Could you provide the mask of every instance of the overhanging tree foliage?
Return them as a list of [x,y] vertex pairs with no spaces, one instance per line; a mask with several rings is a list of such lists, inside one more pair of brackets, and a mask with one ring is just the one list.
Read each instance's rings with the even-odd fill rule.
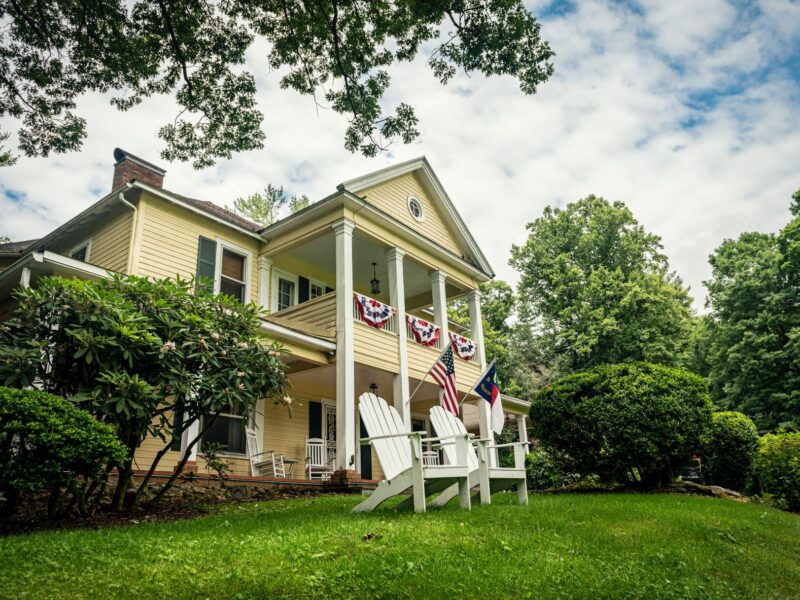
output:
[[19,149],[29,156],[78,150],[86,134],[86,121],[73,112],[78,98],[89,91],[112,93],[112,105],[126,111],[153,95],[174,95],[179,111],[173,121],[162,126],[158,134],[166,143],[163,159],[190,161],[199,169],[238,152],[262,147],[265,136],[261,129],[263,116],[256,103],[256,80],[243,66],[247,51],[258,37],[267,42],[266,65],[281,72],[280,86],[307,95],[349,119],[344,147],[371,157],[397,139],[408,143],[419,135],[414,108],[402,102],[389,112],[382,100],[391,80],[387,70],[393,63],[412,61],[424,47],[433,46],[427,64],[443,85],[460,70],[488,75],[510,75],[518,79],[523,93],[532,94],[553,72],[551,47],[540,38],[540,25],[520,0],[450,0],[433,2],[346,0],[247,0],[182,2],[177,0],[134,1],[0,0],[4,29],[0,59],[0,115],[20,120]]
[[560,209],[546,208],[542,217],[528,225],[529,237],[524,246],[513,246],[510,264],[520,272],[518,313],[521,321],[527,325],[530,337],[538,337],[547,349],[548,359],[557,371],[566,372],[598,365],[634,360],[673,365],[683,363],[692,328],[691,298],[680,279],[669,270],[659,237],[646,231],[622,202],[611,203],[593,195]]
[[174,439],[199,421],[198,433],[190,442],[174,475],[155,497],[160,497],[180,473],[193,447],[221,413],[236,410],[249,415],[260,398],[283,397],[287,383],[277,346],[265,346],[258,337],[259,311],[253,304],[243,305],[229,296],[209,294],[186,280],[149,280],[144,278],[120,276],[97,282],[44,277],[36,287],[19,291],[15,318],[5,325],[0,346],[0,382],[20,388],[35,384],[50,393],[73,399],[102,421],[111,424],[129,454],[121,466],[113,504],[120,509],[132,477],[134,453],[146,438],[155,437],[163,443],[134,499],[139,497],[163,457],[170,451]]

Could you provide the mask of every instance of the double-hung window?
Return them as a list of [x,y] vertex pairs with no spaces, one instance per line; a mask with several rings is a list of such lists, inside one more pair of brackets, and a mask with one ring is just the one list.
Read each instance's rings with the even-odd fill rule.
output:
[[325,294],[325,289],[324,285],[314,281],[310,281],[309,286],[309,299],[313,299],[321,296]]
[[277,309],[282,310],[294,305],[295,304],[296,286],[296,282],[292,280],[279,277],[278,280],[278,294]]
[[243,303],[247,301],[248,293],[247,281],[249,268],[249,257],[246,252],[224,242],[212,240],[204,237],[200,237],[198,246],[197,277],[198,287],[203,287],[211,291],[217,292],[232,296]]
[[211,443],[217,443],[221,445],[224,452],[242,454],[246,454],[246,434],[245,430],[247,422],[246,418],[236,407],[226,406],[209,429],[203,435],[201,449],[203,444]]
[[223,248],[221,266],[219,288],[220,292],[234,297],[244,304],[245,300],[246,286],[245,277],[245,265],[246,257],[242,255],[232,251],[227,248]]

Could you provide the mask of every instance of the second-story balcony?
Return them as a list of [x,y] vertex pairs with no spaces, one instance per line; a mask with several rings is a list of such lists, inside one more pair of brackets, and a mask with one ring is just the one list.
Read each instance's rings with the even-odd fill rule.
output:
[[[377,364],[398,365],[399,339],[400,327],[405,329],[406,345],[411,377],[422,377],[433,364],[447,342],[433,323],[432,315],[424,310],[418,310],[401,316],[396,311],[377,328],[362,316],[355,296],[352,301],[355,325],[354,348],[357,362],[368,365]],[[312,300],[275,312],[267,317],[268,321],[312,335],[336,341],[336,292],[330,292]],[[471,356],[465,359],[455,353],[458,370],[471,373],[476,368],[480,368],[480,353],[476,343],[466,337],[467,329],[452,321],[448,321],[448,331],[461,335],[476,348]],[[408,317],[414,317],[417,323],[427,324],[437,330],[433,340],[428,343],[418,341]]]

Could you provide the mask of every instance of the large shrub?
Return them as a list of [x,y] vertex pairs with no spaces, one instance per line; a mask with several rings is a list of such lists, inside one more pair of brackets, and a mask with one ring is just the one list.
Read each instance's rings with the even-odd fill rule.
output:
[[557,488],[574,483],[580,479],[579,475],[570,472],[563,456],[558,453],[552,452],[540,445],[532,449],[526,456],[526,472],[529,489],[538,490],[543,490]]
[[107,466],[121,465],[126,457],[125,448],[118,442],[111,426],[99,422],[89,413],[78,408],[68,400],[40,391],[15,389],[0,387],[0,491],[4,498],[2,512],[8,515],[14,512],[20,499],[31,493],[50,491],[49,513],[55,516],[58,501],[64,495],[71,499],[69,505],[85,499],[83,495],[105,471]]
[[711,425],[703,439],[703,452],[705,456],[704,472],[707,478],[711,483],[739,491],[745,487],[751,474],[758,446],[759,436],[755,425],[751,419],[742,413],[728,411],[713,413]]
[[755,463],[755,475],[762,492],[770,497],[784,508],[791,510],[800,510],[800,433],[787,433],[785,434],[769,434],[762,437]]
[[624,483],[635,481],[647,485],[657,485],[668,482],[674,474],[676,467],[700,447],[701,436],[710,423],[712,408],[705,382],[699,377],[685,370],[646,363],[628,363],[617,365],[604,365],[564,377],[543,389],[534,399],[530,411],[535,437],[549,447],[568,455],[579,473],[584,475],[597,474],[603,481]]

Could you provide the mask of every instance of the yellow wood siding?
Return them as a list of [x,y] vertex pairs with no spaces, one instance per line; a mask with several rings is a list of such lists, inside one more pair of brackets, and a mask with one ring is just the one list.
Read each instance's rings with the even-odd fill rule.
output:
[[[426,347],[409,340],[407,345],[408,351],[409,377],[417,379],[422,378],[433,365],[442,350],[431,347]],[[455,364],[457,387],[460,393],[465,393],[471,389],[482,372],[482,368],[476,364],[465,361],[456,357]]]
[[266,319],[274,322],[290,326],[293,321],[304,323],[328,332],[323,335],[335,336],[336,318],[336,296],[333,292],[272,314]]
[[126,274],[132,224],[132,210],[126,209],[106,218],[99,224],[76,232],[68,244],[61,245],[51,249],[56,253],[66,256],[80,244],[86,241],[90,241],[89,257],[87,262],[102,268]]
[[[409,173],[362,191],[357,194],[403,223],[418,231],[441,246],[460,256],[463,253],[459,245],[442,218],[438,209],[432,202],[420,183],[416,175]],[[416,220],[410,213],[408,209],[408,195],[413,195],[420,200],[424,211],[424,218],[422,222]]]
[[89,257],[89,263],[117,272],[125,273],[127,269],[132,220],[132,211],[128,210],[97,229],[94,234],[93,232]]
[[256,262],[260,245],[259,241],[219,224],[212,220],[175,206],[162,199],[143,195],[142,203],[146,203],[139,249],[137,274],[159,278],[180,276],[189,277],[196,275],[197,265],[198,242],[200,235],[216,241],[227,242],[248,252],[248,296],[251,301],[258,301],[258,270]]
[[273,269],[274,268],[293,274],[316,280],[331,288],[335,288],[335,272],[331,272],[322,269],[312,263],[287,255],[274,257]]
[[354,347],[355,361],[372,367],[395,373],[398,371],[399,353],[398,336],[385,332],[359,322],[354,322]]

